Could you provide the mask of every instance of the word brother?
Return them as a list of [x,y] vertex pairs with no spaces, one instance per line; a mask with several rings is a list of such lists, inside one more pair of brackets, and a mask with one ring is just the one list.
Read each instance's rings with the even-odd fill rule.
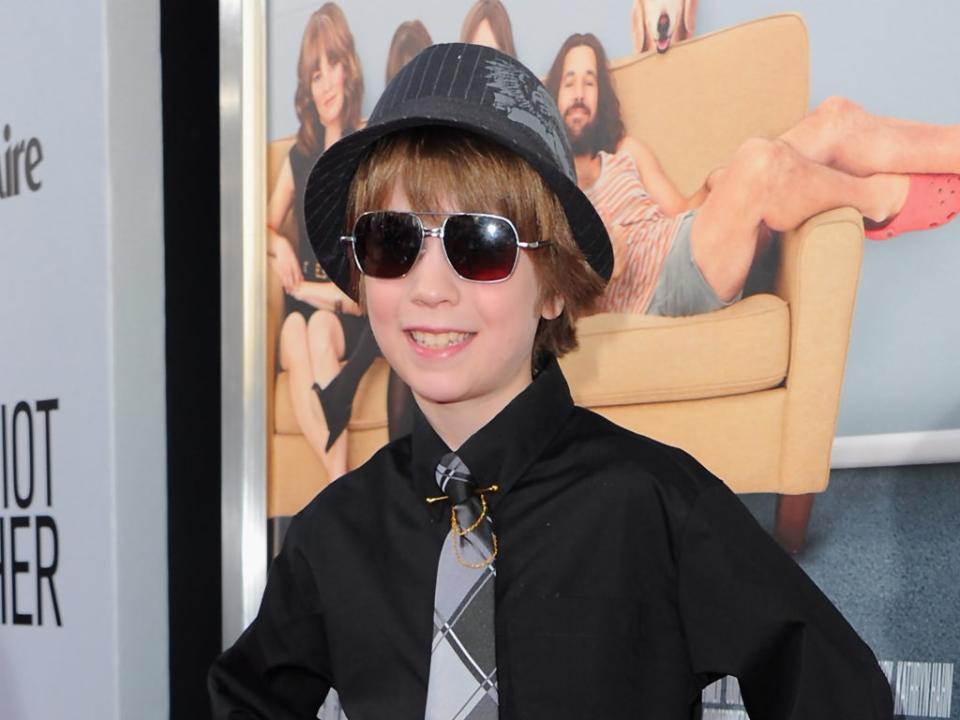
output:
[[53,491],[51,440],[52,413],[58,409],[58,399],[43,399],[32,404],[22,401],[11,406],[0,404],[0,459],[2,463],[2,486],[0,490],[0,625],[63,625],[55,584],[59,545],[57,525],[52,515]]
[[43,150],[39,139],[34,137],[11,142],[11,128],[10,124],[4,124],[2,132],[3,144],[5,148],[0,156],[0,200],[20,194],[23,184],[31,191],[36,192],[42,187],[42,181],[38,178],[37,168],[43,159]]

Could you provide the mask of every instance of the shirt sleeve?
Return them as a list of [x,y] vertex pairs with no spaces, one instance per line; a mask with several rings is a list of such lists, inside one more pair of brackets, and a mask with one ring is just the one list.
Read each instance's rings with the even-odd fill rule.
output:
[[678,562],[679,605],[693,670],[705,676],[732,675],[739,679],[743,700],[751,720],[869,720],[890,720],[893,710],[891,689],[871,650],[800,567],[770,538],[740,501],[726,486],[711,476],[712,484],[700,493],[689,514],[681,537]]
[[332,684],[326,633],[313,570],[308,560],[309,555],[295,536],[296,520],[288,533],[282,550],[272,564],[258,615],[233,646],[215,661],[209,673],[208,685],[214,719],[269,718],[273,720],[314,719]]

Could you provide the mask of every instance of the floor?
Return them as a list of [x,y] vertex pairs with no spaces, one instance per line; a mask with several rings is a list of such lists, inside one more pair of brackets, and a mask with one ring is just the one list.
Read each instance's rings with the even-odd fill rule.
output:
[[[827,491],[816,498],[806,548],[796,560],[837,606],[874,651],[891,681],[895,702],[895,715],[900,718],[948,718],[960,720],[960,678],[955,671],[960,663],[960,464],[834,470]],[[742,720],[746,719],[735,680],[727,678],[704,692],[704,720]],[[741,496],[748,508],[769,531],[772,527],[776,497],[765,493]]]

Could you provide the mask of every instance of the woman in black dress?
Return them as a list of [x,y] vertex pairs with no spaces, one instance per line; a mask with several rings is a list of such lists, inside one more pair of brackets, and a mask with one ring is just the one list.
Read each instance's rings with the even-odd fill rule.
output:
[[[341,8],[331,1],[312,14],[304,31],[298,65],[298,84],[294,102],[300,125],[296,141],[289,151],[269,199],[267,225],[270,263],[285,291],[285,308],[279,343],[279,365],[288,372],[292,409],[306,440],[322,460],[332,480],[347,471],[347,437],[343,429],[349,416],[352,395],[332,401],[327,393],[327,408],[322,404],[324,392],[340,374],[342,361],[347,360],[352,370],[368,367],[378,352],[367,323],[356,304],[327,280],[309,248],[304,225],[302,199],[306,177],[321,152],[359,125],[364,79],[352,36]],[[289,213],[293,213],[298,237],[290,238],[279,231]]]

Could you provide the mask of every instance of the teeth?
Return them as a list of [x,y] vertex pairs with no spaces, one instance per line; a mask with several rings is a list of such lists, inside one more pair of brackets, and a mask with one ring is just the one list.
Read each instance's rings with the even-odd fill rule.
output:
[[417,331],[411,331],[410,333],[415,342],[422,347],[433,349],[440,349],[464,342],[469,337],[469,333],[450,332],[436,333]]

